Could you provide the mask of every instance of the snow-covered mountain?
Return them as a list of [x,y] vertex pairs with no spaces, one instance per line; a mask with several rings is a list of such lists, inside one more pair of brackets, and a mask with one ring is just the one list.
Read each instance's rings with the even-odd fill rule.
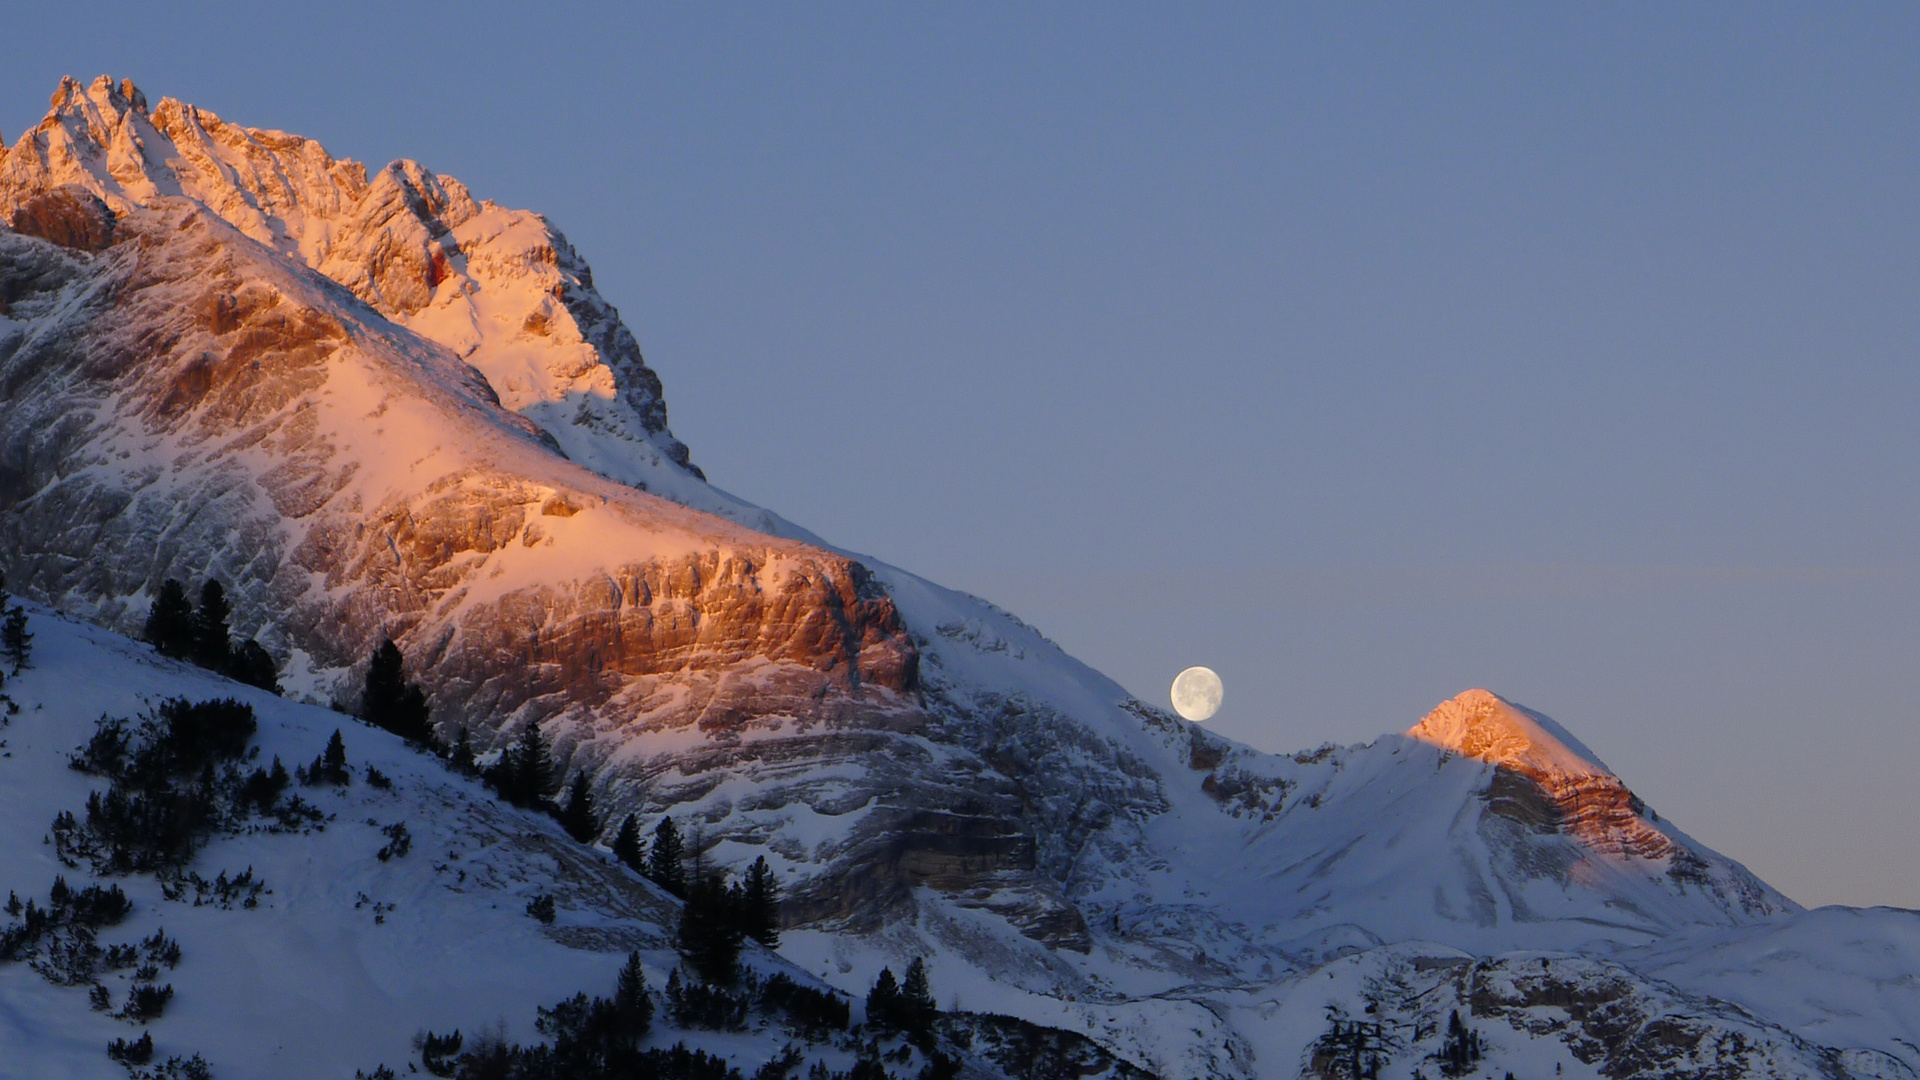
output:
[[[961,1003],[1085,1034],[1159,1076],[1339,1074],[1314,1054],[1334,992],[1358,1014],[1356,985],[1417,988],[1369,1001],[1408,1026],[1392,1067],[1409,1076],[1440,1035],[1416,1037],[1441,999],[1515,1030],[1511,1060],[1626,1076],[1741,1066],[1793,1075],[1911,1075],[1912,989],[1879,1020],[1838,1020],[1821,988],[1869,980],[1868,950],[1809,953],[1804,988],[1742,998],[1711,958],[1815,916],[1662,820],[1558,724],[1479,690],[1446,702],[1404,735],[1287,757],[1235,745],[1141,703],[999,608],[831,546],[709,485],[668,429],[661,385],[573,247],[539,215],[499,208],[411,161],[369,174],[300,137],[238,125],[107,79],[61,85],[47,118],[0,156],[0,438],[0,567],[17,590],[106,628],[135,632],[164,578],[225,583],[240,627],[283,661],[288,690],[316,704],[354,700],[371,647],[391,635],[430,694],[438,731],[498,747],[536,723],[612,814],[672,815],[697,825],[710,858],[734,866],[765,854],[790,886],[784,956],[826,982],[862,990],[882,965],[925,954]],[[1907,912],[1853,913],[1859,935],[1910,949]],[[1641,1060],[1613,1045],[1664,1023],[1683,1052]],[[1585,994],[1640,1010],[1596,1030]]]

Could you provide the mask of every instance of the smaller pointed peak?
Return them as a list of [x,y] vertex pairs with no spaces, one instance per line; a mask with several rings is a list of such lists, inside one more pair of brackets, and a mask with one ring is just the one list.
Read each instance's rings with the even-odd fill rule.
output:
[[130,111],[145,111],[144,97],[134,86],[130,79],[122,79],[117,82],[109,75],[101,74],[87,89],[87,95],[104,114],[110,113],[114,117],[122,116]]
[[1411,737],[1468,756],[1485,760],[1537,778],[1594,776],[1613,777],[1613,773],[1568,731],[1548,717],[1516,705],[1484,689],[1470,689],[1436,707],[1406,734]]
[[73,97],[82,92],[79,82],[70,75],[64,76],[56,90],[50,97],[50,109],[59,110],[69,104]]

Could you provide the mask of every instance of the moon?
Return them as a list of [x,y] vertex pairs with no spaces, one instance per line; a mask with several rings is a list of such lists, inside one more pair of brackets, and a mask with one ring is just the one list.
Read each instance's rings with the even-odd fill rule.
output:
[[1181,671],[1172,684],[1171,701],[1178,714],[1189,721],[1204,721],[1216,713],[1223,699],[1223,684],[1215,672],[1205,666],[1193,666]]

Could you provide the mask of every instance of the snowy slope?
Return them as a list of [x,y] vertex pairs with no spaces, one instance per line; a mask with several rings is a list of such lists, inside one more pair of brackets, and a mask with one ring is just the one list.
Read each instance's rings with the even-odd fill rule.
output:
[[[277,756],[292,766],[316,757],[332,731],[341,729],[357,782],[345,788],[300,788],[298,794],[329,814],[323,832],[222,836],[200,853],[192,868],[206,878],[253,869],[269,888],[256,909],[225,909],[164,899],[153,877],[116,878],[136,905],[125,923],[101,932],[102,941],[134,941],[160,928],[180,942],[184,960],[162,976],[177,996],[152,1027],[159,1055],[202,1053],[220,1076],[341,1077],[385,1062],[404,1070],[418,1029],[451,1030],[504,1022],[511,1037],[530,1041],[535,1009],[584,989],[606,995],[628,949],[643,949],[655,989],[666,983],[678,904],[605,857],[576,845],[549,819],[498,804],[484,789],[379,731],[327,710],[292,703],[156,655],[146,646],[35,610],[33,667],[7,682],[6,692],[23,707],[0,732],[0,887],[44,903],[55,874],[80,887],[90,875],[61,865],[42,837],[60,809],[80,811],[99,781],[67,768],[68,755],[88,739],[102,715],[133,717],[166,697],[238,697],[257,710],[260,763]],[[0,1064],[0,1074],[42,1077],[124,1077],[102,1052],[110,1038],[137,1036],[141,1028],[88,1010],[86,987],[54,987],[23,963],[0,964]],[[779,1050],[782,1032],[696,1037],[753,1067]],[[404,822],[413,840],[407,855],[382,861],[375,855],[389,840],[380,827]],[[557,922],[546,928],[525,913],[527,900],[543,892],[557,897]],[[392,778],[391,790],[377,790],[364,780],[367,765]],[[125,978],[106,979],[119,1002]]]

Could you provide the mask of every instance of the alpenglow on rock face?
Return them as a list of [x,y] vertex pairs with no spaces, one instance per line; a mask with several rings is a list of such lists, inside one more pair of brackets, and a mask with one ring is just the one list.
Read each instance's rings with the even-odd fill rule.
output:
[[[543,722],[583,768],[619,756],[626,781],[703,754],[830,761],[855,753],[885,761],[925,719],[914,696],[918,654],[890,601],[859,562],[646,494],[677,484],[723,509],[666,431],[657,381],[565,242],[535,216],[475,203],[461,187],[405,162],[374,176],[296,137],[235,127],[174,101],[148,113],[137,90],[102,79],[87,90],[63,83],[51,114],[0,159],[0,250],[5,411],[0,540],[15,585],[131,630],[164,577],[224,580],[240,627],[289,660],[289,684],[351,700],[354,668],[385,634],[400,642],[431,691],[442,732],[473,724],[482,745],[503,725]],[[620,468],[590,471],[557,452],[561,445],[600,465],[618,447]],[[638,805],[649,786],[628,784],[609,804]],[[447,342],[407,329],[409,316],[432,322]]]
[[1240,747],[1141,704],[1009,614],[877,562],[836,551],[707,484],[668,429],[661,385],[573,247],[539,215],[496,207],[411,161],[370,173],[301,137],[241,126],[105,79],[61,85],[47,119],[0,153],[0,565],[14,589],[121,632],[136,631],[165,578],[225,583],[241,636],[256,635],[282,663],[291,692],[351,702],[367,655],[385,635],[400,643],[443,738],[465,728],[483,750],[540,724],[569,776],[585,772],[604,813],[674,814],[715,863],[736,866],[764,854],[788,886],[786,954],[849,986],[914,953],[936,956],[944,978],[996,994],[990,1008],[1085,1032],[1125,1059],[1167,1076],[1296,1076],[1269,1007],[1318,964],[1408,941],[1481,955],[1520,948],[1611,953],[1698,932],[1735,933],[1798,909],[1749,873],[1656,819],[1610,771],[1553,722],[1477,690],[1443,705],[1405,736],[1285,757]]

